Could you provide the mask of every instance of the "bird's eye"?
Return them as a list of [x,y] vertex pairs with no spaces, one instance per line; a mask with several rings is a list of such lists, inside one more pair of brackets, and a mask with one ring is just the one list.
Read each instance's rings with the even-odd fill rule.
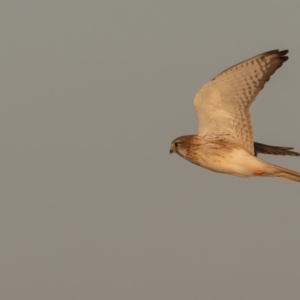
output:
[[174,143],[175,147],[177,148],[178,147],[178,143]]

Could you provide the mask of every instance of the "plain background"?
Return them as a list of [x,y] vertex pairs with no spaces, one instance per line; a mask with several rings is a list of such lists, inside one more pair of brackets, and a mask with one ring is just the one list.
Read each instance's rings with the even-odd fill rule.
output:
[[[290,60],[273,76],[251,108],[255,141],[300,149],[300,101],[299,97],[300,41],[300,2],[275,0],[179,1],[167,0],[63,1],[9,1],[0,2],[1,99],[0,104],[1,169],[0,176],[0,299],[107,299],[112,300],[189,299],[300,300],[300,184],[280,179],[259,178],[243,179],[211,172],[193,165],[175,155],[169,156],[170,141],[181,135],[197,133],[197,121],[192,102],[195,93],[207,81],[227,67],[262,52],[274,49],[290,49]],[[300,159],[293,157],[260,156],[268,161],[300,171]]]

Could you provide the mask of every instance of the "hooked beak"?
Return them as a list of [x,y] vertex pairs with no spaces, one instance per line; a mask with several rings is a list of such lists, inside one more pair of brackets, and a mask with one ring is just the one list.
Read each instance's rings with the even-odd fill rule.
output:
[[172,148],[169,150],[170,154],[174,153],[173,152],[173,149]]

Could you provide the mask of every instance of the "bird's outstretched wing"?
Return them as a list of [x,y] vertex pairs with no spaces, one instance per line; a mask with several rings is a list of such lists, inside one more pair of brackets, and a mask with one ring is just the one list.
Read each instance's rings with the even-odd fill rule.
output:
[[195,96],[193,103],[197,113],[199,124],[198,135],[205,135],[209,138],[215,139],[216,138],[234,141],[241,147],[253,155],[255,154],[249,110],[250,105],[272,75],[288,58],[286,55],[288,50],[278,51],[280,50],[273,50],[256,56],[231,67],[221,73],[203,86]]
[[254,148],[255,156],[259,153],[265,154],[278,155],[279,155],[300,156],[300,153],[295,151],[290,151],[294,149],[293,147],[289,147],[273,146],[263,144],[255,142],[254,143]]

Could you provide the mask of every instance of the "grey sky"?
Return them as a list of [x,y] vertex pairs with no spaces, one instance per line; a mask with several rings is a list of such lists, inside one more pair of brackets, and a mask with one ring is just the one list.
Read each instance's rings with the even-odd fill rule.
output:
[[[195,166],[175,155],[169,156],[170,142],[178,136],[197,132],[197,122],[192,103],[193,96],[203,84],[224,69],[247,58],[272,49],[290,49],[290,60],[279,69],[261,93],[251,109],[255,141],[291,147],[300,150],[299,86],[300,52],[299,29],[300,1],[259,0],[195,1],[156,0],[76,1],[12,1],[0,2],[1,106],[0,112],[1,160],[0,185],[1,204],[0,215],[0,299],[107,299],[111,300],[194,299],[265,299],[299,299],[300,289],[300,185],[286,180],[261,178],[243,179],[214,173]],[[261,156],[265,160],[300,171],[300,158]]]

